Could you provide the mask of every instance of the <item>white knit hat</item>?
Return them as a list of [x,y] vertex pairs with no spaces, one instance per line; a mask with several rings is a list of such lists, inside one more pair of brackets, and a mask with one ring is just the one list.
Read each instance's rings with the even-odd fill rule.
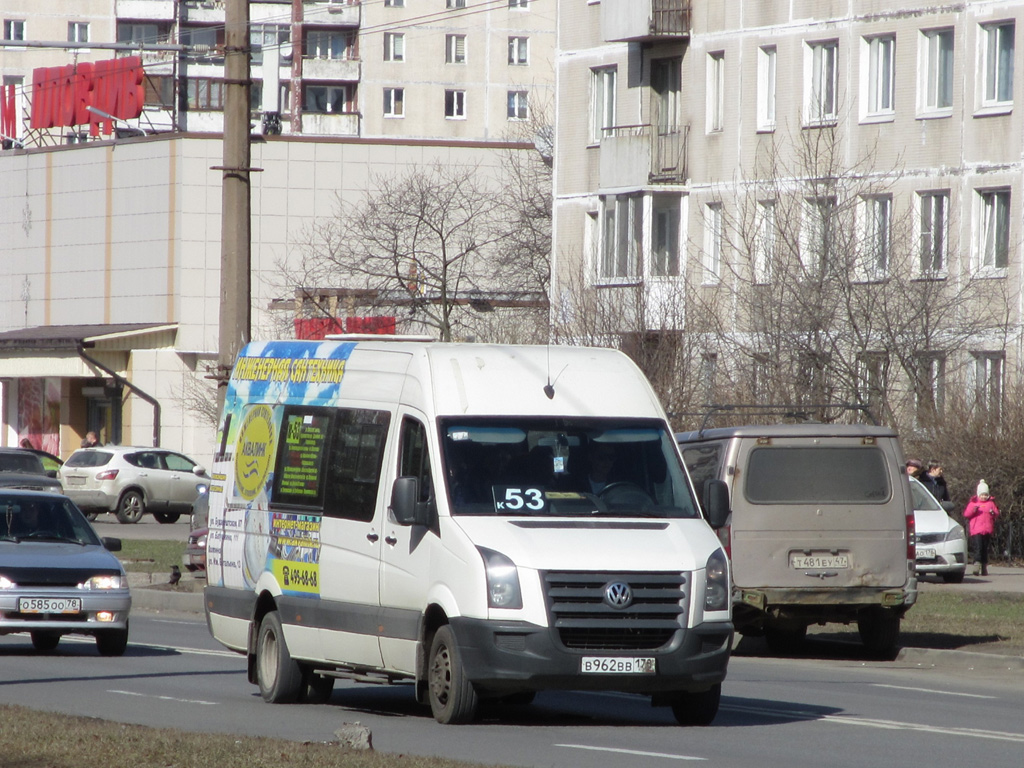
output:
[[979,483],[976,490],[976,495],[989,495],[990,491],[988,485],[983,478]]

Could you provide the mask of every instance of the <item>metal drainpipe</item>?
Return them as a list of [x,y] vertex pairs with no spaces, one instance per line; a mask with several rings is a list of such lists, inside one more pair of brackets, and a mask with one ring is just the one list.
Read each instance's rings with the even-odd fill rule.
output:
[[144,392],[122,376],[115,372],[87,354],[83,345],[80,341],[77,346],[79,356],[88,363],[98,368],[109,375],[139,397],[152,405],[154,410],[153,425],[153,447],[160,447],[160,422],[161,406],[156,399]]

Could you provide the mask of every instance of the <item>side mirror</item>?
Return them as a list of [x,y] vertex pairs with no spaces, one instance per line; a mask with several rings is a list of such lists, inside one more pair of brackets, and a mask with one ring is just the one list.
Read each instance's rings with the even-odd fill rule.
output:
[[193,465],[192,471],[196,476],[203,477],[207,477],[207,472],[204,466],[198,465]]
[[725,526],[730,512],[729,492],[727,484],[723,480],[713,479],[706,482],[702,501],[707,519],[712,528],[717,530]]
[[105,549],[111,552],[118,552],[122,550],[122,541],[120,538],[108,537],[102,537],[101,541]]
[[419,479],[412,476],[403,476],[396,479],[393,484],[390,508],[395,520],[401,525],[408,526],[412,525],[431,526],[431,503],[419,501],[420,491]]

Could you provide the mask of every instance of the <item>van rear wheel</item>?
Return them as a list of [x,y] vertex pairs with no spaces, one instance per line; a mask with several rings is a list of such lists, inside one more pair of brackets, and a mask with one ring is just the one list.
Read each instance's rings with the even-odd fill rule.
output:
[[686,726],[706,726],[711,724],[715,718],[719,709],[721,693],[721,684],[719,683],[706,691],[694,693],[690,692],[679,693],[671,707],[678,724]]
[[271,703],[289,703],[297,701],[303,691],[304,677],[298,663],[292,659],[287,647],[279,615],[275,610],[265,615],[258,630],[256,654],[257,680],[261,695],[264,700]]
[[449,625],[439,627],[432,640],[428,666],[428,685],[430,706],[435,719],[441,724],[464,724],[472,722],[475,717],[479,700],[473,684],[466,677],[459,650],[456,643],[454,634]]
[[893,660],[898,654],[901,616],[892,610],[880,607],[873,607],[863,611],[858,615],[857,626],[862,641],[867,650],[875,657],[886,660]]

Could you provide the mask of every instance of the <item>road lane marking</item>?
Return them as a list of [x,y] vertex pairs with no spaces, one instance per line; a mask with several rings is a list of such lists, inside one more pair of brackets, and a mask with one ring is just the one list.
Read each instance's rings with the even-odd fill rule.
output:
[[884,684],[870,684],[875,687],[925,693],[983,699],[997,699],[997,696],[983,695],[941,690]]
[[155,695],[145,694],[123,690],[112,689],[107,691],[107,693],[138,697],[180,703],[203,705],[215,705],[218,703],[211,701],[190,699],[160,695]]
[[889,730],[901,730],[940,734],[1019,743],[1024,743],[1024,733],[1015,733],[945,726],[939,726],[857,717],[845,715],[833,715],[804,710],[770,709],[729,705],[722,705],[721,710],[775,717],[785,719],[798,719],[810,721],[824,721]]
[[708,758],[692,756],[624,749],[620,748],[602,747],[590,745],[574,744],[554,744],[553,746],[558,747],[583,750],[615,753],[643,757],[654,757],[666,759],[685,761],[704,761]]
[[[233,651],[216,649],[207,649],[170,646],[135,642],[130,642],[128,647],[141,648],[165,652],[176,652],[184,654],[240,659],[244,655]],[[61,640],[76,643],[87,643],[92,644],[96,641],[91,637],[65,635]]]

